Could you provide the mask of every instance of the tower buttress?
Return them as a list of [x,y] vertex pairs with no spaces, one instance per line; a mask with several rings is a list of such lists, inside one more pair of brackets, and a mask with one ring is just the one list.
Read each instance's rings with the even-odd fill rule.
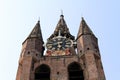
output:
[[101,58],[98,45],[98,41],[96,37],[95,36],[92,31],[86,23],[84,19],[82,17],[82,20],[80,24],[80,26],[77,37],[77,49],[79,57],[83,60],[84,65],[85,69],[86,72],[85,73],[89,76],[85,77],[85,78],[89,80],[105,80],[105,78],[101,62]]
[[40,22],[39,20],[27,38],[23,43],[22,45],[22,49],[19,61],[19,64],[17,74],[16,80],[30,80],[31,77],[33,77],[31,72],[34,68],[34,64],[37,60],[38,62],[41,56],[42,58],[44,50],[43,44],[44,44],[41,31],[40,26]]

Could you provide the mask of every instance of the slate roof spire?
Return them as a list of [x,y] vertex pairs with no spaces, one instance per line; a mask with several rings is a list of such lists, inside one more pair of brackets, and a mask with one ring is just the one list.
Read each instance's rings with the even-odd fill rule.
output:
[[58,36],[59,32],[59,29],[61,31],[61,35],[74,40],[74,36],[71,35],[68,28],[66,23],[64,19],[64,15],[62,14],[61,13],[60,18],[55,29],[53,34],[51,35],[49,39],[54,38],[52,37]]
[[79,29],[78,33],[78,37],[79,36],[86,34],[94,35],[92,31],[87,24],[83,17],[82,18]]
[[40,24],[40,20],[38,20],[38,21],[33,29],[27,38],[27,39],[30,38],[38,38],[42,41],[43,41],[41,29]]

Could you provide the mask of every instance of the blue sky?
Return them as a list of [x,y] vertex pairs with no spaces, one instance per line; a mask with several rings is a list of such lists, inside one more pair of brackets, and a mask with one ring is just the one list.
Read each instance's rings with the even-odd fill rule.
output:
[[94,33],[98,39],[99,41],[99,46],[101,54],[102,61],[106,78],[106,80],[119,80],[120,64],[119,60],[120,60],[119,56],[120,56],[119,50],[120,42],[120,35],[119,31],[120,27],[120,4],[119,6],[120,1],[118,0],[50,0],[0,0],[0,47],[1,51],[0,56],[0,80],[15,80],[18,66],[18,62],[22,46],[22,42],[24,41],[31,31],[37,22],[40,16],[40,21],[43,37],[45,42],[47,41],[46,40],[53,32],[59,19],[61,12],[59,11],[63,10],[63,13],[65,17],[66,22],[70,30],[71,34],[75,35],[76,36],[78,31],[81,19],[82,15],[83,16],[87,23]]

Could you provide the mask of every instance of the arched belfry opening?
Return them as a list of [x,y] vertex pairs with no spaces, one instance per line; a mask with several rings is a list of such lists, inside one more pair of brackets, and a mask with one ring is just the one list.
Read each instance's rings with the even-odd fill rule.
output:
[[40,65],[37,69],[36,67],[35,74],[35,80],[50,80],[50,70],[49,66],[48,66],[44,64]]
[[71,63],[68,67],[68,72],[69,80],[84,80],[83,71],[81,68],[81,66],[76,62]]

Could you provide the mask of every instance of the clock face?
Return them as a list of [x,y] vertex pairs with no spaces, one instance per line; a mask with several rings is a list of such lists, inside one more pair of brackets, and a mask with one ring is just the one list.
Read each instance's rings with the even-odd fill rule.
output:
[[48,41],[46,45],[47,49],[50,50],[65,50],[67,48],[72,47],[73,43],[74,42],[70,39],[68,39],[64,37],[54,37],[54,38]]

